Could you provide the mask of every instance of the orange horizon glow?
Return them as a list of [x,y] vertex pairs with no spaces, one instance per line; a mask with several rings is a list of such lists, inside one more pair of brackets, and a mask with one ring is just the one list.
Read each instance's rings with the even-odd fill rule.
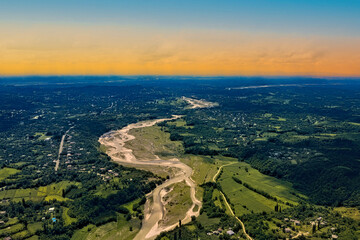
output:
[[360,75],[360,38],[342,38],[315,36],[299,36],[279,34],[262,34],[234,31],[208,31],[204,30],[164,31],[152,29],[145,29],[109,27],[51,26],[43,26],[29,27],[15,30],[10,27],[3,27],[0,39],[0,75],[16,76],[21,75],[202,75],[206,76],[217,75],[233,76],[238,75],[250,76],[255,75],[284,76],[344,76],[351,77]]

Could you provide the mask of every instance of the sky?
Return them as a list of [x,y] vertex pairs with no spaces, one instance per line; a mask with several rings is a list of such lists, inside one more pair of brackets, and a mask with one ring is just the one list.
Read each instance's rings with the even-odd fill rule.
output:
[[0,0],[0,75],[187,75],[296,76],[360,76],[360,0],[355,0],[225,0],[183,0],[179,1],[167,0],[60,0]]

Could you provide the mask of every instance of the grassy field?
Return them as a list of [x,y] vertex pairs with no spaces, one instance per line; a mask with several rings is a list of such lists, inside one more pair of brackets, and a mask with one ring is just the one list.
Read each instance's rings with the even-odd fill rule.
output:
[[[224,192],[234,206],[236,215],[240,215],[253,212],[272,211],[277,203],[273,200],[267,198],[262,195],[257,193],[234,181],[232,177],[235,177],[254,188],[265,192],[278,199],[284,202],[295,204],[300,200],[298,198],[289,192],[292,192],[301,195],[292,188],[290,183],[282,181],[272,177],[261,174],[260,172],[254,169],[247,163],[240,162],[229,166],[225,166],[222,174],[219,180],[220,183]],[[288,206],[284,204],[278,204],[284,209]]]
[[62,208],[62,218],[64,221],[64,225],[66,226],[72,224],[72,223],[77,221],[77,219],[75,218],[70,217],[68,214],[68,212],[69,208],[63,207]]
[[135,204],[139,204],[141,200],[140,198],[138,199],[137,199],[131,202],[127,203],[123,205],[122,206],[128,209],[132,215],[134,212],[133,207]]
[[353,122],[349,122],[349,124],[356,126],[360,126],[360,123]]
[[37,232],[35,231],[41,230],[43,229],[43,225],[42,222],[34,222],[36,223],[32,223],[28,224],[27,228],[28,230],[31,234],[35,234]]
[[193,173],[192,178],[196,183],[200,185],[207,182],[211,182],[213,177],[217,172],[220,166],[221,166],[232,161],[237,161],[237,160],[233,158],[220,156],[216,156],[212,158],[208,156],[194,155],[188,155],[188,154],[183,156],[180,160],[189,166],[193,169]]
[[7,178],[12,175],[16,174],[17,173],[21,171],[13,168],[4,167],[6,168],[2,168],[0,171],[0,181],[1,181]]
[[228,208],[229,207],[226,207],[224,200],[219,190],[215,189],[213,193],[212,200],[213,198],[214,204],[222,209],[224,209],[226,214],[231,215],[231,213]]
[[208,218],[208,215],[207,217],[206,213],[204,213],[200,215],[197,219],[197,221],[198,221],[206,228],[208,228],[214,225],[218,225],[220,222],[220,218]]
[[180,221],[178,220],[184,218],[187,211],[192,205],[192,202],[190,196],[190,188],[185,182],[181,182],[170,186],[169,189],[170,190],[163,198],[163,200],[167,203],[165,206],[166,210],[164,218],[164,221],[160,224],[170,225]]
[[[111,222],[97,227],[91,224],[81,229],[76,231],[71,240],[93,240],[97,239],[106,240],[119,240],[117,239],[126,240],[132,240],[140,229],[140,225],[141,223],[139,219],[131,219],[130,221],[126,221],[124,217],[119,214],[117,222]],[[130,227],[132,228],[130,232]]]
[[133,149],[133,154],[139,159],[144,159],[148,160],[155,159],[157,158],[153,155],[157,155],[163,159],[169,159],[180,156],[184,150],[181,142],[175,141],[170,141],[170,134],[166,132],[161,130],[161,127],[157,126],[151,126],[153,127],[148,127],[130,130],[132,131],[129,132],[137,138],[126,143],[125,147]]
[[24,230],[25,227],[24,224],[19,223],[5,228],[4,229],[0,229],[0,235],[11,235],[13,234],[21,231]]
[[195,127],[193,126],[188,126],[187,123],[184,119],[178,119],[174,121],[170,121],[166,123],[169,126],[184,127],[182,128],[191,129]]
[[39,141],[42,141],[46,139],[52,137],[50,136],[45,135],[47,134],[40,132],[38,132],[34,134],[34,137],[37,137]]
[[0,193],[0,199],[10,199],[17,202],[22,201],[22,199],[26,200],[30,200],[38,202],[43,200],[48,201],[55,199],[59,201],[63,201],[68,200],[67,198],[63,198],[62,195],[62,191],[64,190],[71,185],[75,185],[80,186],[80,184],[75,182],[65,181],[60,181],[62,182],[52,184],[47,186],[40,187],[37,189],[32,188],[28,189],[13,189],[2,191]]
[[353,219],[357,221],[360,221],[360,210],[356,208],[339,207],[333,209],[338,212],[344,217],[352,218]]

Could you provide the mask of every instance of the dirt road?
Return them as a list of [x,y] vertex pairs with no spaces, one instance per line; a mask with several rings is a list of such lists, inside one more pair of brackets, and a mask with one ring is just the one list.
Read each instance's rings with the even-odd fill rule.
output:
[[220,166],[220,167],[217,172],[214,176],[213,178],[213,182],[216,182],[216,179],[220,173],[223,167],[231,165],[236,163],[237,162],[233,162],[228,164],[227,164]]
[[[246,229],[244,224],[234,213],[225,196],[221,190],[220,192],[221,194],[228,209],[229,209],[230,213],[233,217],[235,217],[242,227],[242,229],[245,235],[249,240],[254,240],[247,234]],[[216,182],[216,178],[220,172],[223,167],[231,165],[237,163],[235,162],[231,162],[233,163],[226,164],[221,166],[218,171],[214,176],[213,178],[213,182]]]

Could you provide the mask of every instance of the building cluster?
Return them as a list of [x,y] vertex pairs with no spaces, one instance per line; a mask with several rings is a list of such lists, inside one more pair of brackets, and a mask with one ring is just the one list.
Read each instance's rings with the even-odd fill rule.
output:
[[219,229],[213,231],[207,232],[208,237],[209,236],[214,235],[219,235],[226,234],[230,236],[236,235],[235,234],[235,233],[232,229],[232,228],[227,229],[229,230],[224,230],[220,228],[217,228]]

